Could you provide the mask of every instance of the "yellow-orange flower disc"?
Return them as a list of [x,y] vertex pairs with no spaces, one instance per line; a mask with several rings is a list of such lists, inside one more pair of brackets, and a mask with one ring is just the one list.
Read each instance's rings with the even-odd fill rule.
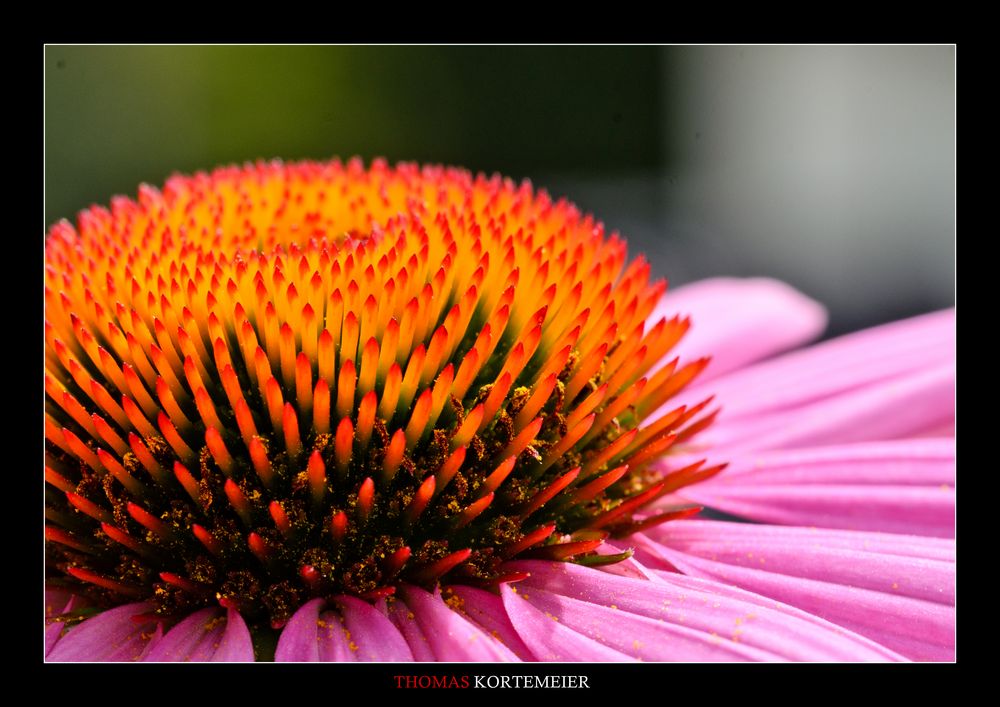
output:
[[121,198],[81,213],[76,228],[64,221],[52,227],[46,246],[46,457],[48,576],[106,605],[147,598],[166,620],[210,602],[238,608],[250,620],[280,626],[306,599],[345,593],[370,598],[391,594],[398,582],[491,584],[517,578],[503,569],[507,558],[533,556],[597,564],[622,558],[596,552],[603,539],[685,514],[687,509],[633,515],[655,499],[717,471],[698,464],[665,474],[649,464],[710,421],[703,404],[647,418],[701,370],[706,361],[661,363],[689,325],[684,319],[646,321],[664,290],[641,258],[628,262],[624,242],[570,204],[510,181],[449,168],[351,163],[261,163],[168,180],[162,191],[143,186],[136,201]]

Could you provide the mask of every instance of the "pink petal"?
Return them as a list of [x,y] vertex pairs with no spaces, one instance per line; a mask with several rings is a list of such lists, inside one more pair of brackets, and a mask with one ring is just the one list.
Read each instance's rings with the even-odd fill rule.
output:
[[430,644],[417,621],[415,612],[410,609],[400,598],[394,597],[383,607],[388,617],[403,637],[417,662],[433,662],[437,660]]
[[255,659],[249,630],[237,611],[218,608],[205,608],[194,613],[169,630],[150,652],[144,658],[145,662],[251,662]]
[[[588,635],[562,623],[562,617],[566,614],[574,615],[576,601],[558,597],[550,597],[540,590],[531,589],[535,601],[529,601],[526,589],[522,594],[510,585],[502,585],[501,590],[502,601],[512,625],[533,653],[535,658],[540,661],[631,662],[636,658],[607,646],[605,637],[588,625]],[[607,630],[608,626],[601,627],[598,621],[595,628]],[[585,613],[590,605],[583,605],[582,609]],[[547,611],[535,606],[549,607]]]
[[397,662],[412,661],[414,657],[402,635],[384,614],[369,604],[354,597],[340,596],[335,599],[338,610],[322,610],[327,601],[320,599],[314,599],[302,606],[293,616],[281,633],[275,655],[276,662],[345,662],[368,661]]
[[[317,652],[315,661],[322,662],[356,662],[359,648],[350,638],[343,624],[343,617],[337,612],[329,610],[320,612],[316,618],[313,629],[315,636],[312,641],[316,644]],[[279,660],[276,653],[276,663]],[[287,657],[281,660],[288,661]]]
[[727,489],[724,496],[706,492],[692,491],[685,495],[699,503],[743,517],[785,525],[808,525],[822,527],[907,533],[937,537],[954,537],[954,494],[951,488],[940,489],[907,487],[844,487],[814,486],[770,486],[758,489],[742,488]]
[[637,556],[651,568],[676,569],[690,575],[717,580],[789,604],[870,638],[915,660],[954,660],[955,566],[953,541],[875,533],[805,529],[695,520],[668,524],[627,540],[637,547]]
[[70,611],[72,606],[79,604],[79,597],[68,590],[55,587],[45,587],[45,614],[46,618],[56,616]]
[[45,645],[44,654],[47,658],[61,637],[64,626],[61,622],[54,622],[45,626],[44,646]]
[[[419,588],[404,585],[400,594],[405,605],[413,614],[420,634],[433,656],[433,660],[458,662],[475,661],[518,661],[517,655],[504,645],[499,640],[453,610],[444,602],[439,594],[431,594]],[[416,657],[418,652],[409,636],[404,633]]]
[[340,596],[336,599],[344,619],[344,625],[351,639],[358,647],[355,658],[359,661],[396,662],[406,662],[414,659],[406,641],[388,618],[368,603],[354,597]]
[[702,539],[715,531],[727,533],[735,532],[752,534],[761,542],[779,544],[789,537],[800,537],[804,534],[814,537],[822,537],[823,546],[827,548],[847,550],[874,548],[881,554],[917,559],[929,559],[954,564],[956,556],[954,541],[920,536],[832,529],[801,528],[697,519],[690,519],[663,525],[615,542],[618,546],[631,546],[633,538],[644,536],[661,542],[661,534],[669,535],[672,547],[684,549],[695,554],[706,554],[694,549],[700,547],[717,549],[714,539],[701,546]]
[[732,460],[724,473],[698,485],[702,487],[731,484],[834,484],[935,486],[955,483],[955,438],[918,439],[883,441],[789,450],[756,452],[741,455]]
[[654,322],[665,316],[691,315],[691,327],[668,357],[680,356],[682,363],[710,355],[713,360],[697,380],[704,382],[779,352],[793,348],[813,339],[821,333],[826,324],[827,316],[823,307],[786,284],[775,280],[760,278],[751,279],[715,278],[683,286],[666,294],[648,320]]
[[45,659],[56,662],[105,662],[134,661],[140,658],[154,634],[155,622],[136,623],[132,617],[152,611],[149,603],[133,603],[105,611],[68,630],[51,650]]
[[[215,662],[254,662],[254,654],[252,640],[248,628],[240,615],[237,611],[230,609],[227,613],[225,629],[221,639],[218,643],[213,642],[212,646],[202,654],[208,660]],[[196,660],[193,656],[190,660]]]
[[699,384],[687,391],[687,398],[700,400],[714,393],[725,410],[726,417],[732,420],[759,415],[763,412],[795,409],[812,402],[908,374],[915,374],[931,368],[950,368],[954,378],[955,356],[955,310],[949,309],[873,328],[844,336],[764,362],[725,376],[706,385]]
[[150,652],[157,646],[160,640],[162,640],[164,634],[163,623],[157,623],[152,636],[146,643],[146,645],[142,653],[136,660],[139,662],[145,661]]
[[342,616],[337,612],[331,610],[323,611],[327,601],[319,597],[306,603],[296,611],[281,632],[275,652],[275,662],[353,662],[357,660],[358,645],[352,642]]
[[766,452],[746,452],[736,455],[730,467],[714,478],[678,492],[684,499],[746,518],[770,523],[891,532],[953,538],[955,517],[955,439],[947,438],[905,440]]
[[911,437],[929,437],[933,438],[944,437],[955,437],[955,422],[953,419],[944,424],[939,424],[927,429],[913,434]]
[[62,635],[65,625],[62,621],[53,621],[51,617],[56,617],[78,608],[83,603],[80,597],[67,590],[53,587],[45,587],[45,614],[46,618],[45,637],[45,655],[48,656]]
[[[955,411],[955,368],[953,362],[932,366],[819,399],[811,400],[791,409],[760,411],[751,416],[733,417],[729,408],[739,405],[742,398],[728,397],[720,393],[718,399],[723,411],[715,425],[697,439],[698,444],[712,446],[721,454],[756,450],[795,448],[805,446],[905,438],[954,421]],[[817,381],[823,378],[824,372],[816,370]]]
[[457,585],[450,588],[451,592],[461,599],[461,609],[464,615],[472,620],[503,643],[523,661],[534,661],[536,657],[524,642],[512,624],[504,607],[504,602],[500,597],[487,591],[467,586]]
[[522,561],[510,563],[513,568],[532,572],[518,587],[518,593],[535,608],[559,618],[559,624],[623,653],[647,660],[709,661],[714,660],[824,660],[880,661],[901,659],[897,654],[865,638],[809,614],[758,595],[707,580],[669,573],[660,573],[664,584],[628,578],[568,563]]

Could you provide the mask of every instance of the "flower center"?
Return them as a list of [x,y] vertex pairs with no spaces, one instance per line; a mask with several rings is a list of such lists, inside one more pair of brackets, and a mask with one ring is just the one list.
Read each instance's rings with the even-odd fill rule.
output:
[[262,164],[170,179],[162,193],[144,186],[136,202],[124,199],[81,213],[78,231],[64,221],[50,231],[46,257],[47,568],[50,578],[107,605],[146,599],[165,621],[212,603],[237,608],[251,624],[279,627],[309,598],[348,594],[370,599],[391,595],[398,583],[468,583],[486,587],[518,578],[504,567],[511,557],[535,557],[598,564],[624,559],[599,552],[603,540],[690,513],[688,507],[643,511],[664,495],[718,471],[700,464],[666,472],[657,459],[710,422],[704,404],[664,411],[664,406],[708,361],[662,363],[689,323],[679,318],[646,322],[666,286],[651,282],[644,260],[627,261],[624,243],[571,205],[524,186],[450,169],[330,163]]

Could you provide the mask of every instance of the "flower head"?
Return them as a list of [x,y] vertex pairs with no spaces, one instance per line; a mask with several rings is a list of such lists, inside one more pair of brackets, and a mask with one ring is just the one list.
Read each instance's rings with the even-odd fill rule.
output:
[[393,595],[402,583],[430,588],[439,582],[487,588],[525,576],[508,565],[515,558],[544,558],[593,565],[619,561],[631,553],[598,553],[605,539],[692,514],[691,504],[635,517],[658,498],[720,471],[698,459],[667,474],[652,464],[710,422],[706,399],[688,407],[664,407],[708,362],[662,362],[689,326],[679,316],[648,321],[664,290],[641,258],[628,262],[624,242],[569,204],[513,182],[445,168],[352,163],[265,163],[169,180],[162,191],[143,186],[136,201],[121,199],[81,214],[78,229],[63,221],[51,229],[46,252],[46,356],[49,577],[101,608],[146,601],[151,619],[170,625],[197,611],[218,606],[237,611],[253,630],[280,629],[310,600],[338,595],[371,602]]
[[[642,259],[627,260],[624,242],[570,204],[505,180],[445,168],[352,163],[262,163],[169,180],[162,191],[142,186],[137,201],[121,198],[52,227],[46,249],[47,656],[51,660],[852,660],[951,659],[954,647],[954,313],[936,313],[772,358],[818,335],[826,321],[822,306],[770,280],[706,281],[666,294]],[[704,505],[757,523],[691,518]]]

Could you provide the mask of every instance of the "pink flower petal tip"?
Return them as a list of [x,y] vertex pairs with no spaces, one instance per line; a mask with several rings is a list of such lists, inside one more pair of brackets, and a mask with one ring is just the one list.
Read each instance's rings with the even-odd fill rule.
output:
[[679,356],[683,362],[709,355],[713,360],[699,378],[699,382],[704,382],[757,361],[808,342],[821,334],[826,325],[827,315],[823,306],[783,282],[766,278],[716,278],[701,281],[668,291],[650,318],[653,322],[663,316],[690,316],[692,325],[682,340],[670,353],[670,357]]

